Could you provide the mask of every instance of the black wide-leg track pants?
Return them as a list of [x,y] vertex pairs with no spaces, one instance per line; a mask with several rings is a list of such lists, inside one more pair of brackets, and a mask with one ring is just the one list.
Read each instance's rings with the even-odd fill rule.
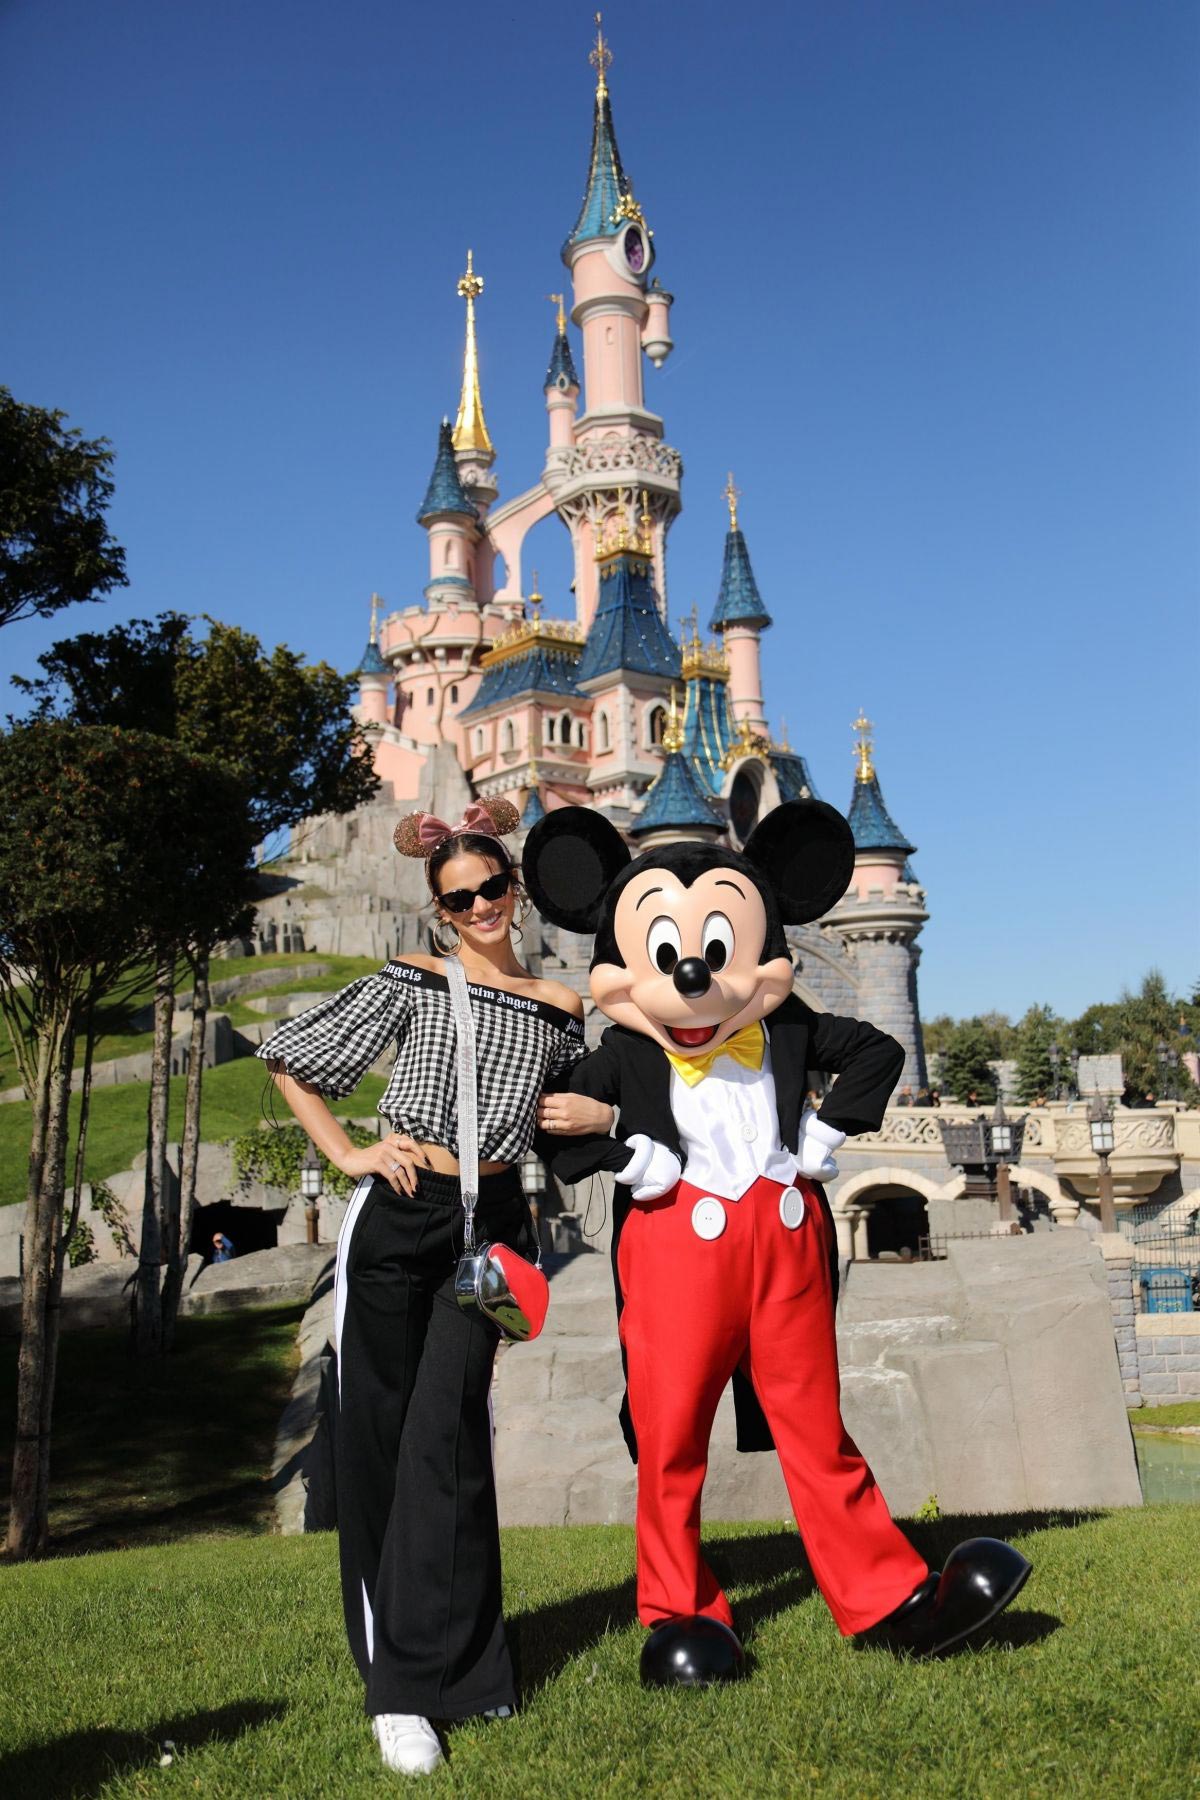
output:
[[[356,1187],[339,1237],[336,1288],[339,1394],[335,1455],[343,1601],[350,1646],[366,1686],[366,1713],[408,1713],[452,1721],[515,1702],[514,1679],[502,1620],[500,1554],[488,1393],[499,1333],[482,1315],[461,1310],[453,1295],[454,1270],[463,1244],[463,1213],[458,1179],[422,1172],[416,1196],[398,1196],[379,1179],[365,1179]],[[483,1177],[476,1219],[477,1239],[503,1242],[532,1255],[532,1225],[517,1172]]]

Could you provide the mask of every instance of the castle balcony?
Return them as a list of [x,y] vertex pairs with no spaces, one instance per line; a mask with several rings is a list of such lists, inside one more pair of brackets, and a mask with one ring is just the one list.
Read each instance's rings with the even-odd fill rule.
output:
[[[1200,1182],[1200,1110],[1188,1110],[1173,1102],[1144,1110],[1116,1109],[1113,1116],[1115,1148],[1110,1158],[1117,1207],[1129,1208],[1156,1192],[1164,1181],[1183,1175],[1185,1189]],[[972,1108],[951,1104],[939,1108],[889,1107],[880,1130],[850,1138],[837,1157],[844,1174],[858,1178],[869,1167],[886,1167],[897,1180],[903,1171],[918,1177],[917,1185],[938,1179],[947,1191],[955,1182],[942,1143],[941,1122],[963,1123],[991,1113],[990,1104]],[[1052,1211],[1059,1212],[1054,1196],[1066,1181],[1075,1195],[1091,1200],[1099,1195],[1099,1163],[1091,1147],[1086,1101],[1072,1101],[1027,1110],[1011,1104],[1009,1114],[1025,1118],[1021,1159],[1013,1171],[1014,1184],[1041,1187],[1050,1199]],[[1078,1211],[1067,1196],[1063,1213]]]

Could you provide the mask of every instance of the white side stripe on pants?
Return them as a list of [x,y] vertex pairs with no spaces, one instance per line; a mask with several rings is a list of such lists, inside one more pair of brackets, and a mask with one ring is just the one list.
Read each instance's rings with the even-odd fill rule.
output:
[[347,1269],[352,1237],[360,1213],[371,1188],[374,1177],[368,1175],[361,1178],[354,1189],[338,1235],[335,1268],[334,1338],[337,1355],[338,1389],[340,1399],[342,1383],[341,1337],[346,1308],[347,1288]]

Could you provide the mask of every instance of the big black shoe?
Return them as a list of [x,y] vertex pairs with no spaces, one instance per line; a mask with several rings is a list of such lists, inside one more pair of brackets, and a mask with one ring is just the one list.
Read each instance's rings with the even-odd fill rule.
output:
[[901,1607],[859,1638],[860,1643],[916,1658],[936,1656],[954,1648],[995,1619],[1020,1592],[1033,1567],[1016,1549],[1000,1540],[980,1537],[965,1541],[951,1552],[941,1573],[929,1576]]
[[643,1647],[640,1664],[641,1682],[648,1687],[698,1687],[734,1681],[741,1678],[746,1670],[744,1652],[736,1634],[721,1622],[705,1615],[681,1617],[662,1622],[652,1630]]

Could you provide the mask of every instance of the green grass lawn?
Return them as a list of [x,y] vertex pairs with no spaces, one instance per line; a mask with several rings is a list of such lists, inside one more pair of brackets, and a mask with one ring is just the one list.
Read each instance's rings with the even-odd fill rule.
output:
[[[832,1795],[844,1800],[967,1800],[1026,1796],[1179,1800],[1195,1792],[1200,1736],[1195,1610],[1180,1602],[1195,1582],[1196,1510],[1166,1507],[1152,1512],[1052,1516],[1007,1522],[1036,1569],[1019,1601],[982,1646],[933,1665],[899,1663],[840,1640],[804,1569],[795,1532],[774,1526],[729,1526],[709,1533],[710,1551],[729,1588],[754,1666],[746,1684],[718,1691],[645,1694],[637,1682],[640,1631],[632,1619],[632,1533],[621,1527],[510,1530],[504,1536],[506,1604],[525,1705],[516,1721],[454,1729],[448,1766],[431,1779],[430,1791],[499,1800],[590,1798]],[[403,1781],[383,1771],[361,1710],[360,1687],[342,1640],[333,1537],[196,1542],[0,1571],[0,1791],[21,1797],[166,1795],[315,1797],[343,1799],[402,1791]],[[979,1520],[912,1527],[926,1554],[939,1554]],[[158,1766],[166,1738],[176,1746],[170,1766]]]
[[[168,1358],[140,1361],[130,1356],[125,1330],[70,1331],[61,1339],[53,1430],[51,1531],[54,1550],[62,1554],[273,1529],[274,1515],[268,1479],[276,1426],[289,1395],[295,1367],[295,1333],[304,1307],[295,1304],[180,1320],[176,1349]],[[7,1427],[0,1440],[0,1495],[8,1498],[11,1440],[7,1426],[15,1406],[16,1340],[0,1340],[0,1414]]]
[[[251,975],[285,967],[294,971],[294,979],[265,991],[280,994],[301,991],[335,991],[360,976],[377,970],[377,959],[306,953],[299,955],[279,955],[224,959],[211,963],[210,982],[217,983],[232,976]],[[95,1055],[97,1062],[152,1050],[152,1031],[135,1032],[132,1027],[133,1016],[154,1001],[153,976],[149,971],[121,989],[121,997],[108,999],[97,1008],[97,1039]],[[0,1091],[20,1085],[20,1078],[7,1030],[0,1031]],[[253,1022],[262,1023],[265,1017],[236,998],[213,1010],[228,1011],[235,1026]],[[176,994],[191,994],[192,976],[182,962],[176,985]],[[177,1011],[174,1028],[177,1034],[187,1029],[191,1015]],[[317,977],[307,973],[313,966],[328,966],[328,972]],[[84,1039],[77,1039],[77,1061],[83,1057]]]
[[1152,1430],[1157,1428],[1181,1426],[1200,1426],[1200,1400],[1155,1407],[1143,1407],[1131,1413],[1130,1418],[1134,1429]]
[[[86,1156],[86,1176],[94,1182],[132,1166],[134,1156],[145,1147],[148,1087],[144,1082],[93,1089]],[[261,1116],[269,1085],[265,1065],[249,1056],[204,1072],[201,1136],[206,1141],[222,1141],[254,1128]],[[24,1101],[0,1105],[0,1205],[24,1200],[30,1136],[30,1109]],[[386,1085],[382,1079],[368,1074],[350,1098],[332,1103],[332,1110],[341,1117],[372,1115]],[[171,1078],[171,1136],[175,1139],[182,1128],[185,1077]],[[275,1098],[276,1115],[282,1122],[291,1118],[285,1105]],[[71,1098],[72,1133],[77,1125],[79,1096]]]

